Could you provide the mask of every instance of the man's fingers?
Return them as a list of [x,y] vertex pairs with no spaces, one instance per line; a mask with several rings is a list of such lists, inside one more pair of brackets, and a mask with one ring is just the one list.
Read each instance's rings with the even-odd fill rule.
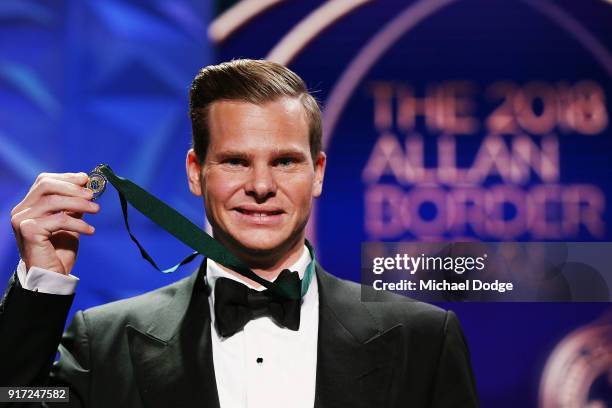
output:
[[81,181],[79,174],[86,176],[83,185],[87,182],[87,176],[83,173],[76,173],[74,177],[55,178],[56,175],[52,173],[44,173],[52,176],[39,177],[23,200],[18,205],[13,208],[12,215],[28,207],[35,206],[38,200],[47,195],[53,195],[53,194],[65,196],[78,197],[89,200],[93,197],[92,191],[80,185]]
[[[68,212],[74,219],[76,214],[89,213],[93,214],[98,212],[100,208],[98,204],[82,198],[61,196],[59,195],[49,195],[43,197],[37,202],[35,206],[28,207],[19,212],[14,214],[11,218],[11,223],[15,231],[18,231],[19,226],[24,220],[31,219],[35,219],[52,214],[60,212]],[[80,218],[81,216],[75,217]]]
[[95,228],[82,220],[70,216],[64,213],[59,213],[35,219],[28,219],[20,223],[19,228],[22,237],[25,241],[38,242],[48,239],[53,233],[61,230],[83,234],[90,235],[94,233]]
[[82,219],[84,215],[85,214],[81,212],[77,212],[65,211],[65,213],[72,217],[80,219]]
[[91,198],[92,194],[91,190],[84,187],[88,179],[84,173],[79,173],[85,175],[84,178],[78,177],[66,178],[62,179],[50,177],[39,178],[34,184],[27,196],[38,196],[50,194],[58,194],[86,198]]
[[88,176],[85,172],[79,172],[77,173],[40,173],[37,177],[35,184],[43,180],[48,178],[60,180],[76,184],[83,186],[87,182]]
[[96,203],[83,198],[71,197],[56,195],[48,195],[40,199],[36,206],[31,207],[32,212],[31,213],[30,218],[37,218],[41,216],[61,211],[77,212],[84,213],[97,213],[101,207]]

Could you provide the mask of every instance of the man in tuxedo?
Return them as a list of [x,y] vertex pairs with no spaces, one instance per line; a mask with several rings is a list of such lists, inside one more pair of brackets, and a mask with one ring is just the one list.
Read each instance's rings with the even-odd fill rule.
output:
[[[327,157],[321,149],[321,119],[318,105],[296,73],[274,62],[238,60],[203,68],[193,81],[189,97],[194,147],[187,152],[186,167],[190,192],[202,197],[214,237],[265,281],[286,280],[302,286],[303,297],[292,303],[269,292],[255,282],[215,262],[207,259],[192,276],[144,295],[77,312],[67,332],[61,335],[78,280],[71,274],[80,234],[93,235],[93,229],[80,215],[100,211],[85,185],[88,177],[83,173],[41,174],[24,199],[12,211],[12,223],[22,259],[0,306],[0,385],[62,385],[70,387],[70,402],[61,406],[88,407],[377,407],[478,407],[468,348],[454,313],[384,292],[374,292],[378,302],[361,303],[361,285],[335,278],[317,265],[314,251],[304,236],[314,198],[321,195]],[[59,360],[53,363],[58,348]]]

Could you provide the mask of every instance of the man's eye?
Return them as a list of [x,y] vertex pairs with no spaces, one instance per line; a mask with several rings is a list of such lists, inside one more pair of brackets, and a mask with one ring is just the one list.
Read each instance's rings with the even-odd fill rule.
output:
[[229,158],[224,161],[224,163],[230,166],[245,166],[246,164],[245,160],[244,159],[236,158]]
[[295,159],[290,157],[285,157],[287,158],[281,158],[276,161],[277,165],[282,167],[286,167],[291,165],[295,163],[296,161]]

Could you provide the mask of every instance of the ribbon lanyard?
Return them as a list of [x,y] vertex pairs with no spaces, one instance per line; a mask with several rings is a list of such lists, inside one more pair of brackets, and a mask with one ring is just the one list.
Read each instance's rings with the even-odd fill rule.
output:
[[[260,277],[238,258],[226,249],[216,240],[181,214],[130,180],[116,175],[108,165],[103,164],[96,167],[89,175],[88,187],[94,191],[94,199],[100,196],[104,191],[107,181],[114,186],[118,193],[120,199],[125,225],[132,240],[138,247],[142,256],[146,260],[158,270],[164,273],[174,272],[177,268],[191,261],[200,254],[258,283],[276,294],[289,299],[299,299],[306,294],[315,269],[315,251],[307,239],[306,244],[311,256],[311,261],[308,265],[301,283],[300,294],[295,287],[290,287],[282,282],[270,282]],[[128,221],[128,203],[148,218],[195,251],[178,264],[165,270],[160,269],[155,262],[132,233]]]

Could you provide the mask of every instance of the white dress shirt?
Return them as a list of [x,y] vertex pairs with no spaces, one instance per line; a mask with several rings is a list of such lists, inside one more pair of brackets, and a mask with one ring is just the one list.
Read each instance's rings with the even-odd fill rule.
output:
[[[315,399],[318,324],[319,320],[319,301],[317,279],[313,276],[308,290],[302,300],[299,331],[294,331],[279,326],[269,317],[263,316],[248,322],[242,330],[227,338],[221,337],[215,326],[214,303],[214,282],[221,276],[244,283],[209,259],[207,263],[206,280],[212,291],[209,301],[211,317],[211,332],[213,359],[218,395],[221,408],[313,408]],[[22,288],[53,294],[68,295],[74,292],[79,279],[72,275],[65,275],[32,266],[27,273],[25,263],[20,261],[16,271]],[[305,246],[301,257],[289,269],[298,273],[302,279],[306,268],[311,260],[309,252]],[[266,289],[262,287],[256,290]]]
[[[242,330],[227,338],[221,337],[214,324],[214,282],[221,276],[241,282],[238,278],[219,267],[215,262],[207,260],[207,283],[213,290],[209,300],[212,320],[211,335],[216,381],[221,408],[313,408],[315,399],[318,323],[319,319],[318,288],[316,277],[311,280],[309,288],[302,301],[299,330],[295,331],[280,327],[269,317],[263,316],[248,322]],[[298,261],[288,269],[295,271],[303,278],[305,270],[311,260],[309,252],[305,246],[303,252]],[[256,290],[266,289],[262,287]]]

